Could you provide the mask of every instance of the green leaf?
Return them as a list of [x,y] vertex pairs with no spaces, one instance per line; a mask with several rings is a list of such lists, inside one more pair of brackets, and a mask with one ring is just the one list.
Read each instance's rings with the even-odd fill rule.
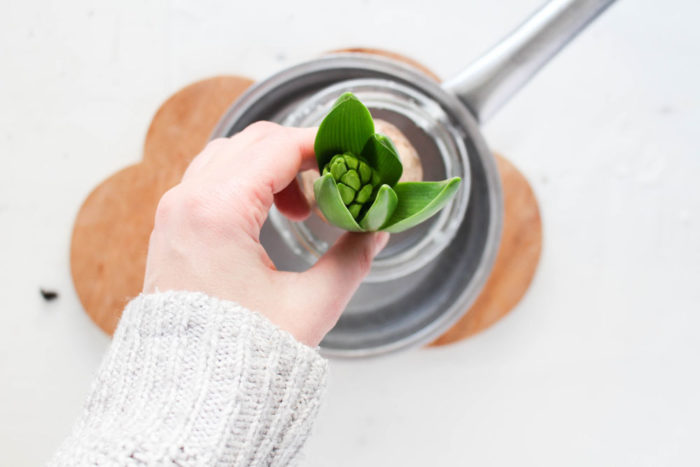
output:
[[336,100],[334,105],[319,127],[316,137],[314,147],[319,170],[320,172],[335,154],[349,152],[355,155],[359,155],[368,139],[374,134],[374,124],[369,110],[351,93],[345,93]]
[[384,184],[379,189],[374,201],[360,223],[361,227],[367,231],[377,231],[383,226],[392,215],[397,207],[398,199],[397,195],[389,185]]
[[379,175],[380,183],[393,186],[397,183],[401,176],[403,171],[403,167],[393,142],[386,136],[379,134],[373,134],[366,143],[362,150],[361,155],[374,170]]
[[459,176],[439,182],[409,182],[397,184],[394,189],[398,198],[398,204],[392,216],[382,229],[392,233],[398,233],[413,227],[434,215],[447,204],[457,192],[461,182]]
[[314,193],[319,208],[328,221],[332,224],[346,230],[359,232],[363,231],[344,204],[335,181],[330,173],[322,176],[314,182]]

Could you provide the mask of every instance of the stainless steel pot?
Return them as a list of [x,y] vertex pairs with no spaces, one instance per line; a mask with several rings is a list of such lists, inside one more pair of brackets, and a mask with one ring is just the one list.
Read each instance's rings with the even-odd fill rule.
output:
[[[339,54],[316,59],[284,70],[258,83],[234,103],[219,123],[212,137],[231,136],[256,120],[268,120],[298,126],[317,125],[338,94],[353,90],[374,114],[399,126],[418,149],[428,180],[460,175],[465,181],[461,194],[443,213],[424,225],[394,236],[334,328],[321,343],[321,351],[327,356],[358,357],[380,354],[430,342],[445,331],[468,310],[485,283],[497,254],[503,215],[500,182],[494,159],[480,132],[478,124],[489,118],[551,58],[615,0],[552,0],[492,49],[455,78],[441,85],[419,71],[401,63],[371,55]],[[304,270],[312,265],[339,233],[314,215],[302,223],[292,223],[273,210],[261,233],[261,241],[280,270]]]

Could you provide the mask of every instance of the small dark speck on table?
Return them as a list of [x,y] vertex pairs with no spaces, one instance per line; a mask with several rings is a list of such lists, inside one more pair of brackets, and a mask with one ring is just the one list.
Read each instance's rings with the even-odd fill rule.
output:
[[48,290],[43,288],[40,288],[40,292],[45,301],[52,301],[58,298],[59,296],[58,292],[52,290]]

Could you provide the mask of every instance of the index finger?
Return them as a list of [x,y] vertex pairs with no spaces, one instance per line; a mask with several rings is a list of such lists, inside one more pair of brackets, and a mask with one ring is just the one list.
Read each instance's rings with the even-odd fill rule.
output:
[[263,183],[271,188],[273,194],[279,193],[292,182],[300,170],[310,169],[316,166],[314,143],[317,128],[299,128],[285,127],[264,122],[265,128],[258,130],[259,124],[254,124],[244,131],[260,131],[259,137],[254,139],[239,153],[246,159],[242,165],[245,173],[258,183]]

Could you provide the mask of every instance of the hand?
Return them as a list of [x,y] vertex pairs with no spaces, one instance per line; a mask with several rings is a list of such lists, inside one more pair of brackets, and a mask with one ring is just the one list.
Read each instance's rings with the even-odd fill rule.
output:
[[367,234],[347,233],[310,269],[302,273],[277,271],[259,241],[260,230],[274,201],[278,209],[292,220],[304,220],[311,211],[295,179],[298,171],[315,167],[313,145],[316,129],[287,128],[268,122],[258,122],[230,138],[212,140],[189,166],[180,184],[165,193],[159,203],[150,240],[143,292],[174,290],[200,291],[212,296],[236,302],[249,309],[259,312],[309,346],[316,346],[337,321],[353,294],[369,271],[372,260],[388,241],[387,233]]

